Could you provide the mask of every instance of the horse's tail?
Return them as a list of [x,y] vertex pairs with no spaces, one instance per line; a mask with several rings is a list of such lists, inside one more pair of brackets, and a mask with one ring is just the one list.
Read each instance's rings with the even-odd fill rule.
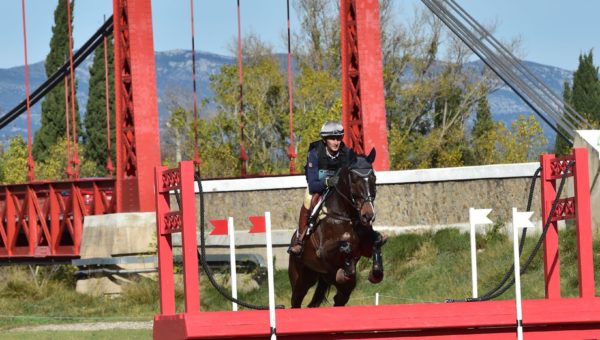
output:
[[326,302],[326,297],[328,294],[330,287],[331,289],[331,284],[325,281],[323,277],[323,275],[319,275],[318,283],[313,295],[313,297],[311,301],[308,306],[309,307],[319,307],[325,300]]

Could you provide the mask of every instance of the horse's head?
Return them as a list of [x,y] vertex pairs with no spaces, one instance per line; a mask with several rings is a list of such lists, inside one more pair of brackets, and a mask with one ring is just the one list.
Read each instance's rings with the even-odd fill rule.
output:
[[352,205],[359,218],[361,225],[371,225],[375,219],[375,213],[374,202],[376,194],[376,177],[372,165],[375,158],[375,149],[372,149],[368,156],[359,155],[352,159],[349,166],[340,170],[340,184],[343,184],[338,188],[345,187],[344,195]]

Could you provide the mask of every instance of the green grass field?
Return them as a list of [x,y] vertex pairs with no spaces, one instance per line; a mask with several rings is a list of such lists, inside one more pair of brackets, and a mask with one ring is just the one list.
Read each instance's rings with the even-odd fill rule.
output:
[[[132,321],[150,321],[159,309],[159,297],[158,284],[151,279],[143,279],[127,286],[120,297],[93,297],[76,293],[74,287],[73,270],[70,266],[54,267],[0,266],[0,339],[51,339],[91,338],[98,339],[133,338],[150,338],[151,330],[71,332],[64,331],[20,332],[4,332],[8,329],[30,325],[89,322]],[[374,304],[376,292],[380,294],[380,304],[405,304],[435,302],[470,297],[471,291],[470,253],[469,236],[454,229],[445,229],[434,233],[404,234],[390,238],[384,248],[385,279],[378,285],[371,284],[366,280],[371,263],[363,259],[358,265],[358,284],[348,305],[365,305]],[[503,232],[493,229],[485,235],[478,235],[478,271],[480,296],[496,285],[512,264],[512,243]],[[578,295],[575,233],[571,229],[560,232],[561,275],[562,295],[568,297]],[[544,298],[544,288],[542,256],[539,252],[534,258],[528,270],[522,277],[523,298]],[[206,310],[229,310],[232,304],[219,295],[203,274],[201,278],[201,309]],[[286,270],[275,272],[276,303],[289,306],[290,288]],[[256,289],[238,294],[240,299],[255,304],[268,304],[267,285],[265,281]],[[538,236],[527,237],[521,263],[532,252]],[[514,288],[510,288],[499,299],[514,299]],[[178,287],[176,294],[179,308],[182,308],[182,288]],[[595,268],[600,264],[600,259],[595,255]],[[227,274],[223,272],[222,281],[228,281]],[[595,250],[599,247],[597,239],[594,243]],[[333,289],[329,296],[331,302],[334,293]],[[305,299],[306,304],[310,296]]]

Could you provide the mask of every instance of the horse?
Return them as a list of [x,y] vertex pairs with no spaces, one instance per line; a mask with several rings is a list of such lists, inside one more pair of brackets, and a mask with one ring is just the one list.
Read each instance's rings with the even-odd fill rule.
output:
[[[381,242],[373,238],[373,222],[375,218],[374,202],[376,194],[376,178],[372,166],[375,156],[375,151],[373,148],[368,156],[361,155],[351,160],[350,165],[341,168],[338,173],[339,182],[325,194],[323,207],[314,231],[307,237],[301,257],[290,255],[289,261],[288,274],[292,289],[291,308],[300,308],[303,300],[309,289],[317,283],[316,289],[308,307],[319,307],[324,300],[331,286],[335,286],[337,291],[334,297],[334,306],[344,306],[348,301],[356,285],[356,265],[361,256],[373,258],[373,263],[369,276],[369,282],[378,283],[383,279],[383,265],[381,255]],[[293,233],[292,242],[297,236]]]

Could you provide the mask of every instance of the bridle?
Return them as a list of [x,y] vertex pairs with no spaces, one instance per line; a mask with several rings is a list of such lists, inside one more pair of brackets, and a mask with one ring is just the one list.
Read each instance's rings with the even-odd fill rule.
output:
[[[373,211],[375,211],[374,203],[375,195],[370,192],[369,177],[373,172],[373,168],[365,169],[363,168],[355,169],[350,168],[347,177],[350,190],[350,197],[349,197],[339,190],[337,183],[334,187],[335,191],[345,200],[350,203],[355,210],[356,215],[360,216],[360,212],[366,203],[370,204]],[[366,194],[362,193],[363,192],[357,193],[353,192],[353,184],[351,176],[353,174],[358,176],[366,182]],[[362,198],[362,203],[358,205],[355,197]]]

